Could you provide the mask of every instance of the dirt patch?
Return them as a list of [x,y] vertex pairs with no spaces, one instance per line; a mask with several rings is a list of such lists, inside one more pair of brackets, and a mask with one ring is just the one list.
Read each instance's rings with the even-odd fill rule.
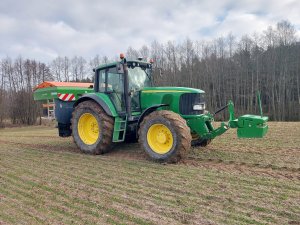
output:
[[137,159],[138,160],[145,160],[149,159],[148,155],[141,149],[138,143],[119,143],[121,144],[116,144],[111,151],[106,154],[105,155],[109,157],[120,158],[133,160]]

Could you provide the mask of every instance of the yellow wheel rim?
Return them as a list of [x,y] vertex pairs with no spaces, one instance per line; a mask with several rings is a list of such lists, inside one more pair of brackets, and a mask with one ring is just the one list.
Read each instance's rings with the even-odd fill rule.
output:
[[85,113],[81,115],[78,121],[78,130],[79,136],[84,143],[88,145],[90,145],[95,144],[98,139],[100,132],[100,131],[97,120],[91,113]]
[[169,128],[162,124],[153,124],[149,129],[147,133],[147,141],[151,149],[156,153],[160,154],[164,154],[170,151],[173,145],[173,136]]

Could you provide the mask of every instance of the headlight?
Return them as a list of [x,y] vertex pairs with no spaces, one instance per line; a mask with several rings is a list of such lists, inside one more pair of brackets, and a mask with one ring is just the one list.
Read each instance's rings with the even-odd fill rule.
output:
[[205,104],[195,104],[197,105],[193,105],[193,110],[204,110],[205,108]]

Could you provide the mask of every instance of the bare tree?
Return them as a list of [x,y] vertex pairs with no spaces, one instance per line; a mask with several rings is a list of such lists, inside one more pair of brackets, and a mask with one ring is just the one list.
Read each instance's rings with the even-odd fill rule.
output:
[[[205,90],[208,109],[212,111],[226,104],[230,98],[234,101],[237,115],[252,112],[258,112],[256,96],[256,91],[260,90],[262,94],[262,102],[265,113],[273,120],[300,120],[300,49],[299,38],[295,36],[296,31],[294,26],[289,21],[280,21],[275,27],[270,26],[264,31],[250,35],[245,35],[240,38],[236,38],[231,33],[224,37],[220,37],[211,41],[193,40],[187,38],[182,42],[178,43],[171,41],[164,43],[153,41],[149,46],[145,45],[138,49],[128,47],[126,55],[128,59],[137,59],[140,55],[146,59],[152,58],[154,60],[153,69],[154,84],[158,86],[185,86],[199,88]],[[13,123],[33,124],[39,111],[37,103],[33,101],[33,87],[46,80],[67,81],[86,81],[90,82],[93,75],[92,69],[102,64],[106,64],[117,59],[97,55],[88,61],[79,55],[71,58],[58,56],[49,65],[35,60],[25,59],[20,56],[14,59],[8,57],[1,59],[0,68],[0,122],[9,117]],[[219,116],[224,119],[224,115]]]

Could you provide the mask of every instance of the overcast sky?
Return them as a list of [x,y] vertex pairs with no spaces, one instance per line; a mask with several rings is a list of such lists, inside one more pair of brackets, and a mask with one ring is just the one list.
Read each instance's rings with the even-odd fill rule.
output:
[[300,0],[253,0],[249,1],[211,0],[129,0],[125,1],[121,0],[81,0],[0,0],[0,57],[9,56],[14,57],[20,56],[33,58],[43,61],[48,61],[58,56],[72,56],[77,55],[90,58],[98,54],[112,57],[126,51],[128,47],[138,48],[145,44],[149,44],[154,40],[165,42],[169,40],[179,42],[188,37],[194,40],[213,39],[231,32],[236,36],[244,34],[251,34],[255,31],[261,32],[271,25],[275,26],[282,19],[289,20],[295,27],[300,37]]

